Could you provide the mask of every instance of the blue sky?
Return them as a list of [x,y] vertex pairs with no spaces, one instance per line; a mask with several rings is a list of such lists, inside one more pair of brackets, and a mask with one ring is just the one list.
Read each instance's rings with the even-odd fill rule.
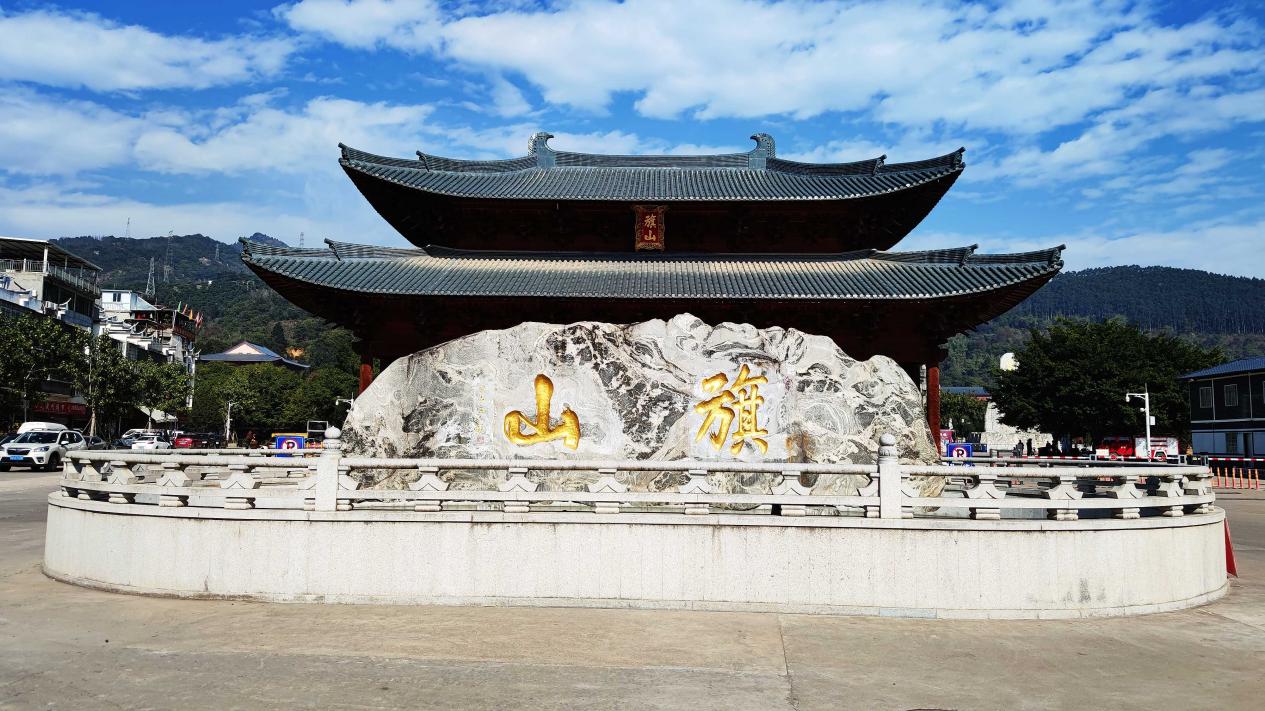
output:
[[260,230],[294,244],[299,236],[385,244],[405,243],[368,206],[337,166],[338,141],[377,153],[410,157],[416,149],[456,157],[506,157],[524,154],[531,132],[550,130],[555,148],[615,153],[746,151],[753,132],[774,134],[780,156],[806,160],[858,160],[886,152],[892,162],[923,159],[966,146],[967,171],[945,200],[899,249],[979,243],[986,252],[1021,250],[1066,243],[1068,267],[1162,263],[1265,278],[1265,35],[1262,3],[1124,2],[1105,0],[779,2],[634,0],[558,2],[392,2],[388,0],[304,0],[288,3],[87,2],[61,5],[0,2],[0,234],[41,237],[122,233],[130,217],[132,236],[200,232],[225,241]]

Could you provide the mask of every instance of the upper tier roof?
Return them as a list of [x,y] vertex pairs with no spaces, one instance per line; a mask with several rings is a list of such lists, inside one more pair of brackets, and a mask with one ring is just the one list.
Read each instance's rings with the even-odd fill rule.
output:
[[540,132],[531,138],[527,156],[504,160],[458,160],[418,152],[416,160],[378,156],[340,144],[342,155],[340,163],[354,178],[358,174],[429,193],[453,197],[534,200],[659,202],[844,200],[896,192],[954,175],[963,170],[962,150],[919,162],[887,164],[884,157],[848,163],[804,163],[777,158],[774,140],[765,133],[752,136],[757,145],[750,152],[699,156],[625,156],[556,151],[547,145],[551,134]]
[[603,299],[743,299],[921,300],[987,293],[1031,282],[1044,282],[1061,268],[1061,247],[1023,254],[977,255],[974,247],[916,252],[859,251],[839,254],[746,254],[491,252],[458,250],[434,246],[423,249],[388,248],[327,241],[327,249],[285,249],[243,240],[243,261],[261,276],[275,275],[319,287],[359,293],[418,296],[598,298]]

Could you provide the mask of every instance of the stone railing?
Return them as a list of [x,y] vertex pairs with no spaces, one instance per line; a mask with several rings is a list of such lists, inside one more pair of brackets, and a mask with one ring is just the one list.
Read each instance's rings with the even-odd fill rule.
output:
[[[72,451],[60,486],[66,496],[124,504],[231,509],[286,509],[325,512],[375,510],[427,512],[472,511],[527,515],[556,512],[722,514],[800,516],[849,516],[880,519],[924,517],[987,519],[1044,517],[1061,522],[1090,516],[1135,519],[1145,515],[1179,516],[1212,512],[1215,499],[1207,467],[1156,464],[1127,466],[1095,462],[1075,466],[1017,465],[1005,459],[976,466],[908,465],[898,462],[893,437],[883,435],[875,465],[624,460],[599,461],[547,460],[385,459],[342,456],[337,429],[328,431],[324,450],[171,450],[162,452]],[[767,474],[772,484],[764,493],[730,493],[714,491],[711,473]],[[674,472],[684,483],[671,492],[630,492],[621,475],[638,472]],[[393,470],[418,473],[407,489],[362,489],[353,472]],[[830,477],[864,475],[869,482],[852,495],[814,493],[803,477]],[[463,471],[504,474],[493,489],[456,489],[440,474]],[[589,474],[583,490],[549,490],[556,479],[577,473]],[[923,477],[946,477],[945,494],[936,498],[919,495]],[[595,520],[615,522],[619,517],[602,516]]]

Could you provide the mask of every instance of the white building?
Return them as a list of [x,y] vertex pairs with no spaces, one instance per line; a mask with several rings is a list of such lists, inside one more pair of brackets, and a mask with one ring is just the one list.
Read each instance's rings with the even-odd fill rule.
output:
[[134,360],[143,358],[180,364],[191,376],[194,372],[198,355],[195,347],[196,334],[201,322],[200,317],[190,311],[154,305],[137,292],[126,290],[105,289],[101,292],[100,319],[95,330],[118,342],[125,356]]

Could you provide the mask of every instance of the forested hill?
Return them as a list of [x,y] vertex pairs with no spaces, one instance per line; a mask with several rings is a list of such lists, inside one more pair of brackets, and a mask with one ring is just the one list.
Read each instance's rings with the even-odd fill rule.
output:
[[1167,328],[1179,333],[1236,334],[1265,334],[1265,280],[1220,275],[1196,270],[1165,267],[1121,266],[1086,270],[1061,274],[1008,315],[1010,319],[1032,317],[1044,322],[1061,315],[1099,320],[1121,315],[1141,328],[1157,330]]
[[1265,354],[1265,280],[1221,275],[1196,270],[1161,267],[1116,266],[1063,273],[1010,312],[968,334],[954,338],[949,342],[949,356],[941,368],[943,385],[992,385],[994,369],[1002,353],[1020,348],[1030,328],[1039,328],[1060,317],[1077,318],[1099,321],[1118,316],[1146,330],[1172,332],[1206,347],[1219,347],[1228,360]]
[[[147,279],[152,258],[156,283],[203,282],[229,275],[243,275],[249,272],[240,260],[241,246],[240,242],[226,243],[198,234],[143,238],[97,237],[69,237],[53,240],[61,246],[103,268],[99,284],[104,288],[129,288],[138,284],[143,287]],[[283,242],[256,232],[250,239],[285,247]]]

